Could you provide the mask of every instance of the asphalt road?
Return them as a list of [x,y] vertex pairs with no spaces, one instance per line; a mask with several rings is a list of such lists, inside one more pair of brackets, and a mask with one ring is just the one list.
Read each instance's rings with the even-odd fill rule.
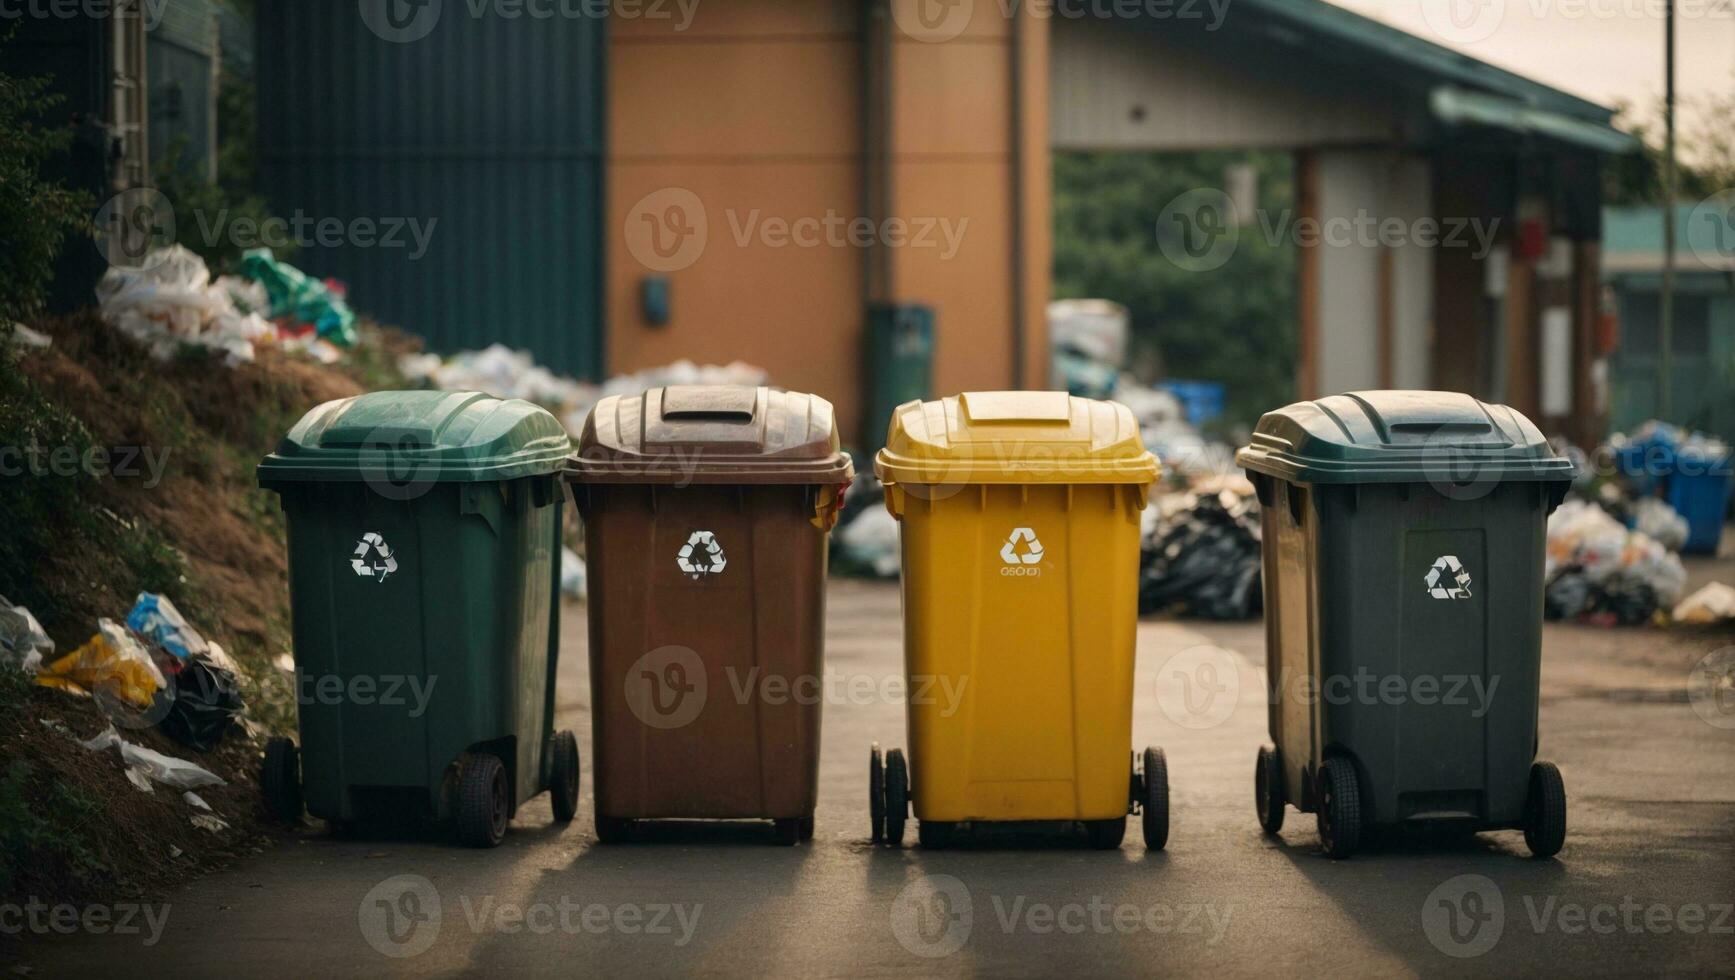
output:
[[[1708,722],[1686,698],[1687,670],[1696,658],[1735,637],[1682,639],[1652,630],[1546,629],[1541,750],[1562,768],[1571,800],[1568,842],[1557,860],[1531,860],[1516,832],[1452,839],[1384,839],[1343,863],[1321,856],[1311,817],[1292,811],[1279,839],[1261,836],[1252,808],[1251,761],[1265,734],[1260,626],[1149,622],[1140,626],[1134,744],[1162,744],[1169,759],[1174,819],[1168,851],[1146,854],[1134,822],[1119,852],[1093,852],[1068,834],[996,835],[960,849],[926,853],[912,842],[895,851],[869,844],[865,784],[869,743],[901,744],[904,707],[893,698],[845,696],[826,704],[817,837],[806,847],[774,848],[765,824],[665,826],[644,844],[599,847],[591,830],[588,697],[582,607],[569,607],[563,639],[560,723],[579,732],[587,767],[580,819],[565,829],[553,825],[545,796],[522,810],[503,847],[491,852],[458,849],[441,839],[340,841],[311,828],[299,839],[169,896],[160,934],[30,937],[25,959],[44,975],[152,973],[226,977],[510,973],[604,975],[846,976],[1183,974],[1225,976],[1283,973],[1573,975],[1735,972],[1735,714]],[[901,673],[900,618],[896,586],[837,581],[829,590],[828,671],[878,682]],[[1224,703],[1201,728],[1167,669],[1175,655],[1220,657],[1210,649],[1229,650]]]

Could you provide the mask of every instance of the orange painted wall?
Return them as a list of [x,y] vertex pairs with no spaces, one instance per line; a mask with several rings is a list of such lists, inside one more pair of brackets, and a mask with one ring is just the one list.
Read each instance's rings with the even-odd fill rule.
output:
[[[1023,379],[1026,387],[1048,387],[1045,308],[1050,296],[1050,237],[1047,54],[1047,19],[1030,15],[1031,4],[1021,5],[1023,22],[1017,32],[998,3],[970,4],[970,21],[950,40],[929,41],[896,31],[893,58],[891,201],[894,213],[916,218],[937,216],[963,225],[962,247],[949,259],[935,250],[905,249],[893,255],[892,288],[897,299],[934,305],[939,329],[935,382],[937,392],[1012,387],[1015,378],[1013,330],[1015,296],[1023,290],[1025,342]],[[1024,259],[1014,266],[1014,129],[1021,129],[1024,151]],[[1012,58],[1022,58],[1022,127],[1013,127]],[[907,23],[923,0],[894,0],[894,20]]]
[[[611,23],[609,95],[608,368],[615,373],[687,358],[703,363],[742,360],[764,366],[778,385],[818,392],[837,404],[846,436],[857,432],[861,393],[865,250],[852,243],[782,244],[761,223],[770,218],[845,221],[862,215],[864,167],[878,165],[863,136],[861,12],[855,0],[713,0],[698,5],[691,25],[616,17]],[[1049,292],[1046,23],[1029,17],[1018,50],[1025,63],[1026,275],[1015,281],[1012,247],[1012,70],[1015,37],[998,4],[978,4],[968,31],[943,43],[924,43],[892,30],[889,218],[948,220],[963,231],[956,254],[946,258],[944,246],[891,248],[888,299],[934,304],[938,312],[937,392],[1011,386],[1013,297],[1021,289],[1026,309],[1026,379],[1033,387],[1047,386],[1044,310]],[[639,296],[642,279],[670,261],[672,322],[657,328],[644,323]],[[691,238],[702,210],[704,247],[682,251],[674,244]]]

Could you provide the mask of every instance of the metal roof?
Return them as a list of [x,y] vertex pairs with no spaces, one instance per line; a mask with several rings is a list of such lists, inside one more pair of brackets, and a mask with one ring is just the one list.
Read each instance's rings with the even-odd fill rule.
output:
[[[1516,136],[1546,140],[1603,153],[1637,150],[1638,140],[1612,126],[1613,110],[1322,0],[1231,0],[1215,32],[1257,49],[1259,56],[1305,66],[1308,74],[1323,70],[1359,79],[1378,75],[1380,85],[1408,94],[1437,123],[1449,128],[1471,126]],[[1151,26],[1166,27],[1182,23],[1175,19],[1153,19]]]

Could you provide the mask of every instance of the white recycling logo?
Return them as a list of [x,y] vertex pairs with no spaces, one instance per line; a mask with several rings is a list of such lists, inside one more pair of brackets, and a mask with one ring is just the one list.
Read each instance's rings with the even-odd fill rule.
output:
[[1431,597],[1439,599],[1471,599],[1470,587],[1472,583],[1470,574],[1462,565],[1457,557],[1452,555],[1441,555],[1433,564],[1425,577],[1425,583]]
[[699,530],[692,533],[677,555],[677,562],[682,572],[695,579],[710,574],[719,574],[726,568],[726,557],[723,549],[712,531]]
[[386,577],[398,570],[398,565],[391,549],[380,534],[370,531],[359,540],[350,563],[353,571],[359,577],[370,578],[383,583]]
[[[1014,529],[1000,551],[1000,556],[1006,565],[1035,565],[1040,563],[1044,556],[1043,547],[1032,528],[1020,527]],[[1021,553],[1019,549],[1021,543],[1026,549]]]

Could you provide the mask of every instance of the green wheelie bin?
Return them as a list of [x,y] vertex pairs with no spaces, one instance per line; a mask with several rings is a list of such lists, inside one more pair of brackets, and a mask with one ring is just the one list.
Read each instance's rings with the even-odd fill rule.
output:
[[533,404],[466,392],[377,392],[324,404],[307,413],[257,469],[261,487],[278,492],[286,518],[300,744],[281,738],[269,741],[260,778],[268,806],[279,818],[295,822],[305,810],[341,828],[380,818],[447,820],[463,843],[487,848],[498,844],[519,804],[547,789],[557,821],[570,822],[578,803],[579,757],[573,733],[552,731],[559,620],[558,587],[563,495],[557,482],[570,442],[556,418]]
[[1460,393],[1370,390],[1294,404],[1265,415],[1236,460],[1249,472],[1261,501],[1270,743],[1259,750],[1254,782],[1259,821],[1269,834],[1281,829],[1286,803],[1315,814],[1321,843],[1332,858],[1351,855],[1367,830],[1403,825],[1450,824],[1469,830],[1522,829],[1531,852],[1544,857],[1558,852],[1566,835],[1566,796],[1558,768],[1536,758],[1546,519],[1565,496],[1574,469],[1520,412]]

